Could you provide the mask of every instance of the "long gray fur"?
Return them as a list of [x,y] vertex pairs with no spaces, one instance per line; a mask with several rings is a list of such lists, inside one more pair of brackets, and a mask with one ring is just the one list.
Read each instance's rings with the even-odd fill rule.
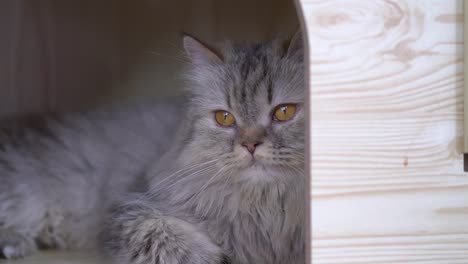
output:
[[[306,194],[304,162],[305,121],[302,41],[298,32],[292,40],[280,39],[257,45],[236,45],[228,43],[219,52],[214,52],[193,38],[184,36],[184,46],[192,62],[186,74],[189,99],[183,119],[178,117],[179,108],[173,104],[158,104],[111,118],[105,114],[92,113],[88,116],[72,116],[65,122],[49,122],[47,126],[52,132],[52,138],[33,133],[21,140],[20,146],[8,146],[0,152],[0,180],[6,184],[0,185],[0,249],[11,257],[17,257],[33,250],[36,240],[42,245],[64,248],[92,245],[97,233],[101,233],[102,248],[119,264],[180,264],[184,263],[281,264],[305,263],[304,229]],[[272,110],[284,102],[298,104],[298,111],[292,120],[284,122],[272,121]],[[228,128],[219,126],[212,115],[215,110],[227,110],[236,117],[236,125]],[[258,146],[253,157],[240,143],[247,137],[253,136],[264,143]],[[145,191],[126,195],[114,206],[119,195],[131,191],[137,179],[148,183]],[[178,134],[172,139],[175,129],[173,120],[179,120]],[[105,216],[110,208],[110,217]]]

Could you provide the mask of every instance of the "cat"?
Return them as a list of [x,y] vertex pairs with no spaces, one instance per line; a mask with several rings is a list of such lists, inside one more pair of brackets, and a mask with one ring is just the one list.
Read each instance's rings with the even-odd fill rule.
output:
[[39,248],[86,248],[98,245],[115,263],[138,264],[161,263],[215,263],[248,264],[305,263],[305,226],[306,183],[304,170],[305,114],[304,102],[305,94],[302,35],[298,31],[291,39],[279,38],[265,43],[240,45],[228,43],[220,50],[212,49],[191,36],[185,35],[182,40],[190,63],[185,75],[188,102],[163,102],[113,109],[101,109],[87,113],[69,114],[57,119],[45,119],[38,129],[26,129],[22,134],[6,133],[1,134],[0,157],[0,251],[5,258],[19,258],[32,253]]
[[0,256],[7,258],[18,258],[31,254],[39,248],[90,248],[95,246],[106,212],[122,193],[141,189],[145,169],[161,156],[168,149],[170,137],[176,130],[176,121],[181,117],[180,99],[164,102],[131,104],[124,106],[108,106],[86,113],[72,113],[54,117],[35,117],[4,122],[0,128]]
[[306,183],[304,170],[305,115],[304,102],[305,93],[302,39],[297,32],[289,42],[279,38],[263,44],[245,45],[227,44],[223,49],[214,50],[188,35],[183,38],[185,50],[192,62],[186,76],[190,83],[189,88],[192,95],[178,139],[151,174],[156,176],[152,178],[149,190],[144,194],[126,201],[114,208],[101,238],[108,255],[113,257],[114,263],[127,264],[171,263],[214,264],[228,263],[235,264],[294,264],[305,263],[305,223]]

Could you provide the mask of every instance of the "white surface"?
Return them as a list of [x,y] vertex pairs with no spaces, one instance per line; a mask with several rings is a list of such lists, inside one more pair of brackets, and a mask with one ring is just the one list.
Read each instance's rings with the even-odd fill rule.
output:
[[468,174],[463,173],[462,160],[463,138],[463,16],[462,0],[403,0],[399,1],[357,0],[302,0],[309,35],[311,83],[312,181],[312,258],[314,264],[379,263],[409,264],[424,263],[441,264],[468,263]]
[[44,251],[32,256],[27,257],[23,259],[13,260],[0,260],[0,264],[109,264],[110,262],[99,259],[94,252],[62,251]]

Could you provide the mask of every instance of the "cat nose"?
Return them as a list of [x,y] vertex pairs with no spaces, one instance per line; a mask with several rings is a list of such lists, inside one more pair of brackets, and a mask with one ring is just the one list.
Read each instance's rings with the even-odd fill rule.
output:
[[255,151],[257,146],[262,144],[264,142],[256,141],[254,142],[242,142],[241,145],[247,149],[251,154],[254,154]]

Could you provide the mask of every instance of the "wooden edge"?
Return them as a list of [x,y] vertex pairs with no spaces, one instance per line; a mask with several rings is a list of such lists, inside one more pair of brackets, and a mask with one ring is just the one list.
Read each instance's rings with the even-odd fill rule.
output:
[[308,121],[306,127],[305,163],[306,185],[308,188],[305,199],[306,199],[306,224],[305,228],[306,234],[305,243],[306,251],[306,257],[305,264],[312,264],[312,237],[311,208],[312,204],[311,199],[311,170],[311,132],[311,122],[312,124],[311,115],[311,104],[310,97],[311,93],[310,80],[310,59],[308,31],[304,11],[302,7],[301,0],[294,0],[297,15],[300,23],[300,27],[302,34],[304,54],[304,65],[305,83],[307,87],[305,95],[306,96],[305,105],[305,117]]
[[[467,172],[468,172],[468,152],[467,154],[465,149],[465,152],[463,156],[464,164],[464,171]],[[466,125],[467,121],[465,117],[464,123],[465,122]],[[467,131],[466,128],[465,126],[465,131]],[[466,134],[465,133],[465,137],[466,139]],[[466,112],[465,115],[466,116]],[[464,140],[466,141],[468,140]]]
[[464,130],[464,171],[468,173],[468,82],[465,80],[468,80],[468,69],[467,65],[468,54],[468,50],[465,46],[468,41],[468,5],[467,0],[463,1],[464,24],[463,29],[464,37],[464,61],[463,65],[464,77],[464,115],[463,119],[464,125],[463,124]]

